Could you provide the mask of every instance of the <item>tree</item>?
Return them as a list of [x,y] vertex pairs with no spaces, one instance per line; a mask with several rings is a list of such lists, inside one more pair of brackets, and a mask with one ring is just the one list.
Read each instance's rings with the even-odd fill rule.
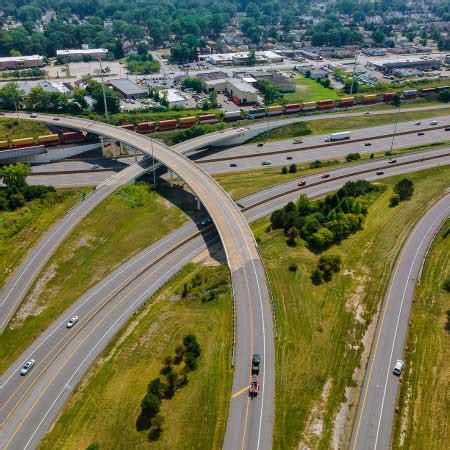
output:
[[139,42],[136,48],[137,52],[137,54],[142,56],[147,55],[148,55],[148,46],[145,42],[141,41],[142,42]]
[[297,173],[297,167],[295,163],[294,163],[290,165],[289,168],[289,173]]
[[247,63],[249,66],[255,66],[256,64],[256,54],[255,50],[250,50],[248,54],[248,58]]
[[390,199],[389,207],[394,207],[398,205],[400,202],[400,198],[398,194],[394,194]]
[[299,235],[299,232],[297,228],[293,227],[291,227],[288,231],[287,233],[288,237],[287,244],[292,247],[296,246],[297,244],[297,239]]
[[17,83],[8,83],[1,87],[0,88],[0,104],[3,109],[10,110],[14,110],[15,108],[20,109],[20,106],[23,100],[23,93],[18,87]]
[[156,395],[148,392],[142,401],[141,404],[142,413],[147,416],[152,417],[159,413],[161,401],[160,400]]
[[[120,112],[120,98],[117,93],[116,93],[111,89],[105,87],[105,94],[108,113],[113,114]],[[100,114],[105,114],[104,104],[103,93],[101,89],[95,90],[92,96],[94,103],[94,111]]]
[[447,103],[450,102],[450,89],[446,89],[442,91],[438,94],[438,97],[439,101]]
[[285,166],[283,166],[281,172],[283,175],[287,174],[288,172],[288,168]]
[[377,45],[382,45],[385,40],[385,34],[380,30],[376,30],[372,35],[372,37],[374,41]]
[[414,186],[412,181],[406,178],[405,178],[401,180],[394,186],[393,191],[399,196],[400,200],[401,201],[408,200],[413,194],[414,190]]
[[4,166],[0,169],[0,177],[2,178],[3,182],[8,188],[16,190],[22,190],[26,185],[26,179],[30,173],[30,167],[22,163],[17,163]]

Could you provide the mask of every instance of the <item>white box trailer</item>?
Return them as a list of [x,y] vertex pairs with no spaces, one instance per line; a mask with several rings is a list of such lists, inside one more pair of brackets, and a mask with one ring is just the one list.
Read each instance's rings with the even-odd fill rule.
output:
[[333,133],[326,137],[325,140],[327,142],[338,141],[342,140],[346,140],[350,139],[351,133],[348,131],[343,131],[345,132],[341,132]]

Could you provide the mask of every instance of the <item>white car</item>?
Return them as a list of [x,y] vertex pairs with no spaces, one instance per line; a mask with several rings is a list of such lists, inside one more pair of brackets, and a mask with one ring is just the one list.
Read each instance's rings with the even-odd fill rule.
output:
[[400,376],[403,369],[405,362],[401,360],[397,360],[393,370],[393,374],[397,376]]
[[436,125],[439,123],[436,121],[432,121],[431,120],[430,125]]
[[78,322],[79,318],[78,316],[74,316],[70,318],[66,325],[67,328],[71,328]]
[[20,374],[23,376],[27,374],[31,369],[34,365],[35,364],[35,360],[33,359],[31,359],[25,363],[21,369]]

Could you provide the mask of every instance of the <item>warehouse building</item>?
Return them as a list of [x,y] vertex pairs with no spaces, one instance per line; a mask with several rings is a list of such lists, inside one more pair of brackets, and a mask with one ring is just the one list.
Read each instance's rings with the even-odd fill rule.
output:
[[256,103],[258,99],[258,90],[250,84],[242,79],[236,78],[222,78],[218,79],[208,80],[204,81],[204,88],[206,92],[224,92],[228,94],[236,105],[243,105]]
[[0,70],[14,70],[27,69],[37,67],[41,67],[45,65],[43,57],[38,55],[32,55],[28,56],[24,56],[4,57],[0,58]]
[[148,96],[148,91],[142,88],[128,79],[124,78],[120,79],[109,80],[107,84],[120,94],[124,98],[133,99],[140,98]]
[[56,56],[61,59],[65,62],[77,61],[81,61],[87,59],[94,59],[96,60],[101,59],[105,59],[109,50],[101,48],[95,49],[83,48],[81,49],[64,49],[56,51]]
[[166,89],[168,90],[163,90],[159,91],[159,94],[160,98],[164,98],[164,96],[165,96],[168,103],[168,109],[172,109],[176,107],[181,108],[188,108],[188,102],[187,100],[178,90],[174,89]]
[[406,61],[386,62],[379,61],[373,62],[369,62],[368,65],[373,67],[378,70],[386,74],[392,74],[394,70],[405,69],[414,69],[424,71],[435,70],[439,70],[441,67],[441,61],[436,59],[430,59],[428,60],[410,60]]

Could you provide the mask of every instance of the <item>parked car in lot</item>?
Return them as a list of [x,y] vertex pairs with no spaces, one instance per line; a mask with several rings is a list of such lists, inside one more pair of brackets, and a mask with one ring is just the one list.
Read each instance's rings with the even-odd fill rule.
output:
[[27,374],[31,369],[34,365],[35,364],[35,360],[33,359],[29,359],[22,367],[20,373],[23,376]]
[[405,362],[401,360],[397,360],[393,369],[393,374],[397,376],[399,376],[401,375]]
[[78,322],[79,318],[76,314],[75,316],[71,317],[68,321],[66,325],[67,328],[71,328]]

